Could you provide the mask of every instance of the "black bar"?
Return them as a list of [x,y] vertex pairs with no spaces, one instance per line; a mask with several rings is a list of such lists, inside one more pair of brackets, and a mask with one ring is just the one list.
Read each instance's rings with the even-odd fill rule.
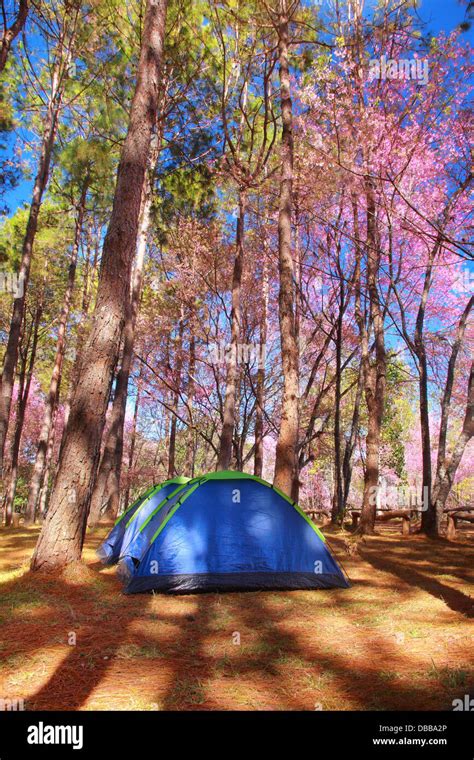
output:
[[[458,760],[470,760],[474,757],[473,714],[467,710],[456,712],[227,712],[0,712],[0,760],[14,760],[25,757],[96,757],[103,754],[107,758],[134,760],[148,755],[155,759],[167,755],[215,756],[224,758],[238,754],[243,758],[252,758],[259,749],[265,758],[272,752],[282,754],[289,751],[292,756],[303,753],[316,760],[325,755],[334,759],[360,757],[448,758]],[[51,738],[59,742],[69,740],[69,744],[53,744],[45,743]],[[42,739],[42,744],[28,743],[28,737],[33,741]]]

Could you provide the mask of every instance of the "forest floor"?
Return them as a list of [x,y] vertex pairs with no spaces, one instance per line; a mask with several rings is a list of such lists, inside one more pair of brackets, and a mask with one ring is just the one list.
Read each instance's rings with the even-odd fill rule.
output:
[[403,538],[395,526],[361,542],[353,552],[349,534],[325,529],[331,545],[351,578],[352,588],[344,590],[212,594],[179,596],[146,595],[124,596],[113,568],[102,568],[94,554],[107,529],[100,528],[87,538],[83,565],[68,568],[60,577],[30,574],[28,564],[39,529],[35,528],[0,529],[0,698],[24,698],[25,709],[238,710],[353,710],[362,709],[391,710],[452,709],[452,700],[474,692],[474,642],[473,629],[474,531],[462,530],[455,542],[434,542],[415,536]]

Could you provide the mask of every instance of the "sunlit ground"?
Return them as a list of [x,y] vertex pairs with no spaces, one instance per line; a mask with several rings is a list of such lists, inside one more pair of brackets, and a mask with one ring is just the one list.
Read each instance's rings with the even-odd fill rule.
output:
[[354,583],[352,589],[309,592],[271,592],[171,597],[159,595],[124,596],[113,568],[103,569],[95,559],[95,550],[106,531],[102,528],[87,539],[85,565],[69,569],[60,577],[31,575],[27,567],[39,529],[0,530],[0,697],[25,699],[25,709],[240,710],[452,709],[452,700],[474,692],[473,576],[474,532],[462,528],[455,543],[434,543],[418,537],[402,538],[396,526],[383,529],[383,535],[365,540],[355,552],[349,551],[348,534],[324,531]]

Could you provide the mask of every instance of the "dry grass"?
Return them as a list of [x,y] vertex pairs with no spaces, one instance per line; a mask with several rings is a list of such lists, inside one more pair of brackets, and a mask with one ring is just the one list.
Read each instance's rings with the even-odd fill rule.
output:
[[384,528],[383,535],[368,539],[349,552],[344,534],[325,531],[354,583],[352,589],[311,592],[271,592],[171,597],[156,595],[123,596],[113,569],[104,569],[96,562],[94,552],[105,532],[103,528],[88,537],[83,565],[70,568],[59,577],[32,575],[27,568],[37,534],[36,527],[0,531],[0,697],[23,697],[27,709],[246,710],[451,709],[452,699],[474,692],[473,600],[472,596],[474,534],[466,530],[455,543],[433,542],[418,537],[402,538],[394,529]]

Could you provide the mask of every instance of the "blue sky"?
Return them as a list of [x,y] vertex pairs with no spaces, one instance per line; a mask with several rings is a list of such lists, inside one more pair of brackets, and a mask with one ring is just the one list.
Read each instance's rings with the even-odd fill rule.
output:
[[[464,20],[466,5],[461,3],[457,0],[422,0],[420,7],[419,14],[421,18],[428,21],[431,29],[436,33],[441,30],[446,31],[451,31],[460,23]],[[466,34],[472,41],[472,30]]]

